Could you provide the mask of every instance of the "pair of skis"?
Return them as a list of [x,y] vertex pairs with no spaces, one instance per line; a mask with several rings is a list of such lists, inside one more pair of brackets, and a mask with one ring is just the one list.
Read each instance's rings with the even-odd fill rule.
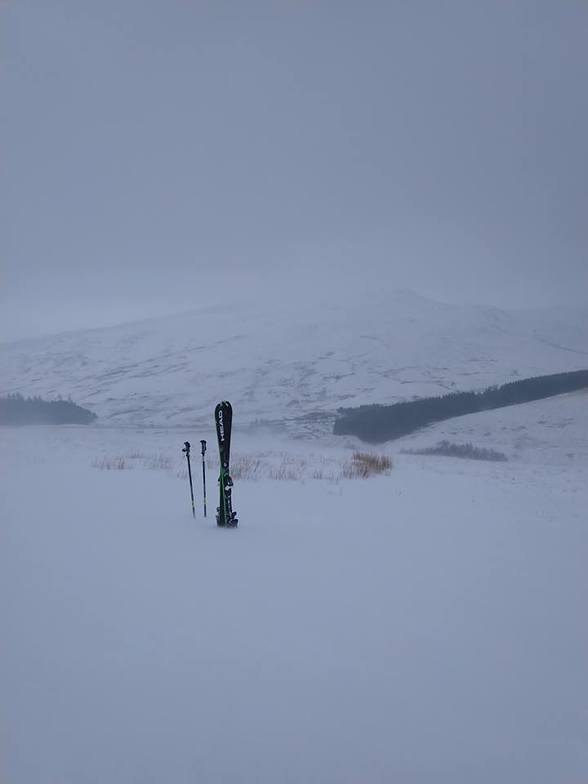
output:
[[[216,522],[219,527],[237,527],[238,521],[236,514],[232,509],[232,490],[233,484],[229,471],[231,434],[232,426],[232,407],[228,401],[223,401],[215,407],[215,421],[220,460],[219,489],[220,498],[216,516]],[[192,477],[190,461],[190,442],[185,442],[183,451],[187,459],[193,517],[195,512]],[[206,484],[205,461],[206,441],[201,441],[202,454],[203,487],[204,497],[204,515],[206,518]]]
[[215,420],[220,462],[219,487],[220,499],[216,517],[217,525],[221,527],[237,527],[238,521],[236,514],[232,509],[232,492],[233,482],[229,474],[230,447],[232,424],[232,405],[227,401],[223,401],[215,406]]

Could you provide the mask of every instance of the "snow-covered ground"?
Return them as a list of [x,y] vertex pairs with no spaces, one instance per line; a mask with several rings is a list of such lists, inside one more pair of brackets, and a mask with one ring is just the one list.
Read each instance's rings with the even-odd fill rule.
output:
[[[395,460],[390,475],[366,480],[343,480],[336,473],[354,443],[348,440],[261,442],[235,430],[235,454],[281,465],[286,457],[305,481],[235,481],[234,502],[241,521],[237,531],[217,530],[213,517],[192,519],[181,451],[182,441],[213,437],[204,431],[99,428],[0,428],[0,647],[0,780],[9,784],[218,784],[445,782],[468,784],[582,782],[588,778],[588,627],[584,620],[588,580],[588,488],[581,414],[587,398],[566,396],[547,402],[482,415],[479,446],[510,444],[483,434],[523,422],[529,440],[504,464],[406,456],[399,451],[422,438],[478,441],[465,418],[386,448]],[[537,424],[550,404],[549,423],[573,410],[577,429]],[[209,510],[215,506],[214,448],[210,443]],[[547,434],[559,449],[535,461]],[[565,444],[574,433],[584,446],[574,443],[567,458]],[[125,470],[106,470],[118,458],[123,458]],[[194,471],[200,501],[199,454]],[[311,478],[320,466],[330,478]]]

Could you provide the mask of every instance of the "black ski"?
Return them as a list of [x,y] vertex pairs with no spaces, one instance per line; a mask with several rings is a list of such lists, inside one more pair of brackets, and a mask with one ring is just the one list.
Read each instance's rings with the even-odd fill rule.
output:
[[220,500],[216,515],[217,525],[223,527],[235,527],[239,524],[236,515],[232,508],[232,500],[231,496],[233,483],[230,474],[230,448],[232,421],[232,407],[228,401],[224,401],[215,406],[215,421],[219,451],[220,465],[219,484]]

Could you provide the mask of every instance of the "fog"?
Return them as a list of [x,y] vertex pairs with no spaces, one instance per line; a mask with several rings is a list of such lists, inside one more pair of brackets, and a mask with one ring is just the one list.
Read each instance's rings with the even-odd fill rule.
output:
[[513,308],[588,302],[588,170],[585,140],[588,136],[588,6],[582,2],[473,3],[469,0],[352,3],[297,0],[230,2],[30,0],[0,2],[1,185],[0,194],[0,341],[66,329],[97,326],[223,301],[355,296],[368,287],[408,288],[450,302],[482,302]]

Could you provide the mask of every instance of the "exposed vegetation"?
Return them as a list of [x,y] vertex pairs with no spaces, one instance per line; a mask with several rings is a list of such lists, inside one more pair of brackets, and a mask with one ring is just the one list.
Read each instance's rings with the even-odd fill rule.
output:
[[259,457],[255,457],[251,455],[243,455],[234,460],[231,470],[231,475],[234,480],[244,480],[242,479],[254,480],[263,476],[263,462]]
[[425,398],[388,405],[372,405],[340,410],[333,432],[337,435],[353,435],[369,443],[380,443],[402,437],[433,423],[464,415],[528,402],[588,388],[588,369],[524,379],[476,392],[458,392],[443,396]]
[[12,394],[0,398],[0,425],[27,425],[50,424],[56,425],[67,424],[89,424],[97,418],[93,412],[79,406],[70,400],[59,400],[47,401],[37,396],[25,398],[19,394]]
[[[236,454],[231,469],[231,476],[236,482],[266,480],[302,482],[315,480],[336,483],[344,479],[365,479],[382,474],[388,474],[392,469],[392,459],[385,455],[380,455],[363,452],[355,452],[349,459],[339,455],[306,455],[268,451],[255,454]],[[100,470],[115,471],[141,469],[151,469],[163,471],[183,481],[188,479],[186,461],[178,457],[174,460],[170,455],[162,453],[156,454],[147,454],[137,451],[131,451],[126,454],[95,457],[91,465]],[[209,486],[216,488],[216,481],[218,474],[218,466],[216,462],[206,461]],[[192,464],[192,472],[195,483],[200,483],[200,468]]]
[[454,443],[447,440],[443,440],[432,447],[402,451],[406,454],[443,456],[477,460],[503,462],[508,460],[507,456],[503,453],[492,449],[476,447],[470,442],[463,444]]
[[133,467],[121,456],[117,457],[103,457],[99,459],[95,459],[92,463],[92,466],[101,470],[124,470]]
[[362,452],[355,452],[352,456],[351,460],[344,465],[342,473],[344,478],[360,478],[364,479],[381,474],[389,474],[392,468],[392,459],[385,455],[378,455]]
[[311,471],[311,466],[305,457],[293,454],[268,452],[257,455],[237,454],[231,468],[231,475],[235,481],[269,479],[281,481],[302,481],[308,478],[316,478],[335,479],[340,473],[340,466],[332,461],[323,460],[316,476]]
[[128,470],[136,468],[143,468],[154,470],[171,471],[173,466],[172,461],[170,457],[161,453],[148,455],[138,451],[134,451],[126,455],[114,456],[105,456],[92,460],[92,467],[102,470]]

